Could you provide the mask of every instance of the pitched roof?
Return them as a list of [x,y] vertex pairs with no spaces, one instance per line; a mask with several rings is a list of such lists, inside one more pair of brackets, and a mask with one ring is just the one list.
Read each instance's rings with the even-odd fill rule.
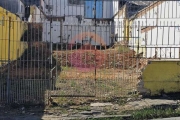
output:
[[120,9],[118,10],[122,10],[122,9],[126,4],[127,8],[127,17],[130,18],[130,17],[135,15],[135,14],[139,12],[137,11],[140,11],[146,7],[152,4],[154,1],[141,1],[133,0],[135,1],[127,0],[123,0],[119,1],[119,3]]
[[152,8],[152,9],[156,6],[163,3],[164,1],[165,0],[160,0],[158,1],[154,1],[150,3],[151,4],[147,6],[142,9],[135,14],[130,17],[130,19],[135,19],[135,18],[139,16],[137,15],[142,15],[142,13],[146,13],[146,10],[151,10],[148,8]]
[[136,14],[143,9],[148,6],[152,3],[154,2],[152,1],[129,1],[127,2],[128,6],[128,14],[127,12],[128,17],[130,17]]

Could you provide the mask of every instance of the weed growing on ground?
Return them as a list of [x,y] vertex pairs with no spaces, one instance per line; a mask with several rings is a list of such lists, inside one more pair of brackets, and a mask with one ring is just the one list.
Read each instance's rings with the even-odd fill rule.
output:
[[109,118],[90,118],[86,120],[125,120],[121,117],[113,117]]
[[139,120],[150,119],[159,118],[174,117],[180,116],[180,110],[176,109],[174,109],[174,108],[170,106],[165,108],[164,107],[152,108],[154,107],[149,108],[145,108],[140,110],[130,111],[123,113],[125,114],[130,113],[132,115],[131,118],[133,120]]
[[75,81],[72,81],[71,83],[71,87],[73,87],[77,86]]
[[119,53],[129,52],[131,50],[129,48],[125,46],[120,45],[115,48],[116,49],[117,49]]
[[79,106],[77,109],[77,110],[82,111],[90,111],[91,110],[90,106],[86,106],[88,105],[84,106]]

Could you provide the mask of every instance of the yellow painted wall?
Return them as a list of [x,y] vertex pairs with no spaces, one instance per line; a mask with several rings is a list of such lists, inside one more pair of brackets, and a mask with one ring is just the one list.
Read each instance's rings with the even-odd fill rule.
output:
[[125,30],[124,35],[125,39],[126,37],[126,41],[129,41],[129,19],[127,18],[125,18],[125,27],[124,32]]
[[[3,63],[6,64],[8,59],[9,42],[10,44],[10,60],[15,60],[21,56],[24,51],[27,47],[27,43],[25,42],[21,42],[21,38],[24,33],[24,32],[27,28],[27,26],[23,21],[22,23],[21,19],[14,14],[11,13],[7,11],[1,7],[0,8],[0,67]],[[9,40],[9,35],[10,37],[10,43]]]
[[127,8],[128,10],[127,5],[125,5],[124,10],[125,13],[123,14],[125,14],[124,19],[124,25],[125,23],[124,28],[124,36],[126,41],[130,40],[129,39],[129,20],[127,15],[128,13],[128,12]]
[[147,65],[147,66],[143,72],[142,76],[144,84],[144,88],[149,89],[151,91],[151,95],[158,95],[162,92],[160,91],[164,91],[165,93],[180,92],[180,61],[166,61],[160,60],[162,61],[151,61],[151,63]]

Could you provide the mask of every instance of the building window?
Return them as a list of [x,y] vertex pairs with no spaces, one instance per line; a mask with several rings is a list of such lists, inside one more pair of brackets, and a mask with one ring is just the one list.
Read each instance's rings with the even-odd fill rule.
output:
[[68,0],[68,4],[71,5],[80,5],[84,4],[84,0]]

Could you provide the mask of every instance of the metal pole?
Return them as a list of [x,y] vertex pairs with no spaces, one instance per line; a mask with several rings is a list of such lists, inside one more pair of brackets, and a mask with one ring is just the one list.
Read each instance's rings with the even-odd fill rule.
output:
[[[94,0],[95,2],[94,14],[95,26],[95,88],[96,86],[96,0]],[[95,91],[95,95],[96,97],[96,93]]]
[[[60,44],[62,44],[62,37],[63,27],[62,29],[63,25],[62,27],[63,23],[63,22],[64,21],[60,20]],[[62,46],[61,47],[62,49]]]
[[137,53],[137,71],[138,73],[139,61],[139,46],[140,34],[141,30],[140,25],[140,21],[138,21],[138,40]]
[[[48,97],[52,96],[51,95],[51,92],[50,92],[52,88],[52,69],[51,71],[52,67],[52,38],[51,37],[52,37],[51,33],[52,35],[51,30],[52,21],[52,17],[50,14],[51,18],[50,16],[50,76],[49,89],[49,93]],[[48,1],[49,6],[50,5],[50,1]],[[48,99],[48,103],[49,105],[49,101]],[[49,10],[50,12],[50,7]]]
[[8,46],[8,70],[7,83],[7,103],[9,103],[10,97],[9,98],[10,94],[10,36],[11,24],[10,26],[11,22],[11,17],[9,17],[9,33]]
[[52,79],[53,81],[52,76],[52,69],[51,71],[52,67],[52,37],[51,33],[52,35],[51,31],[52,33],[51,27],[52,23],[52,19],[51,17],[50,26],[50,75],[51,87],[52,89],[52,81],[53,83]]

